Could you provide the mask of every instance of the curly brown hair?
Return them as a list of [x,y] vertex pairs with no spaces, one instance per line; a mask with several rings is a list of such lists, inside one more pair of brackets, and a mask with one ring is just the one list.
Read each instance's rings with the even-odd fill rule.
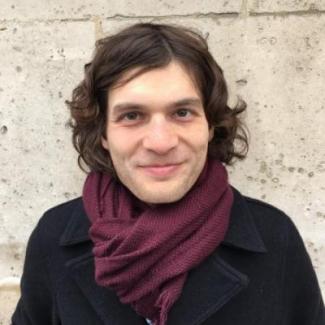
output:
[[79,154],[78,163],[81,169],[87,172],[85,165],[92,171],[98,171],[115,174],[108,151],[102,147],[101,138],[105,136],[107,113],[108,90],[119,82],[124,74],[134,68],[140,68],[136,74],[132,74],[131,79],[146,71],[168,65],[173,60],[183,65],[190,74],[199,90],[203,101],[203,105],[209,126],[214,128],[214,138],[209,142],[208,154],[227,164],[231,164],[235,158],[242,159],[246,156],[248,149],[248,132],[238,115],[246,109],[246,103],[239,99],[236,106],[232,109],[228,105],[228,92],[222,69],[218,65],[209,51],[207,41],[196,32],[180,26],[148,23],[140,23],[128,27],[116,34],[104,38],[97,41],[95,51],[91,62],[85,65],[84,78],[81,82],[73,91],[71,101],[66,101],[71,114],[68,124],[72,129],[73,145]]

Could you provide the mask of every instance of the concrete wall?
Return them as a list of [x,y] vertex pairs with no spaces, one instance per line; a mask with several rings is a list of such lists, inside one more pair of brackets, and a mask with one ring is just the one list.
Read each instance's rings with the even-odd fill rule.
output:
[[81,77],[84,63],[89,60],[95,40],[126,25],[140,21],[169,22],[183,24],[199,30],[205,35],[218,62],[224,68],[231,92],[231,103],[238,93],[248,102],[246,120],[251,132],[251,148],[247,160],[229,168],[232,183],[244,193],[267,201],[278,206],[290,215],[301,232],[317,273],[323,292],[325,292],[325,143],[324,139],[325,109],[324,89],[325,85],[325,0],[303,1],[230,0],[226,1],[195,0],[185,1],[177,0],[143,1],[83,0],[0,0],[0,169],[0,324],[9,324],[9,318],[19,294],[18,284],[22,269],[26,242],[32,229],[44,211],[54,205],[79,195],[85,176],[77,169],[76,156],[70,142],[70,132],[64,127],[68,114],[64,103]]

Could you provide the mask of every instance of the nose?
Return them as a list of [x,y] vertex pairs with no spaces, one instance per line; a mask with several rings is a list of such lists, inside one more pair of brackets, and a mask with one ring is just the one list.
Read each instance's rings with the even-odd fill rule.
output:
[[144,148],[151,151],[161,155],[169,152],[177,146],[179,141],[177,133],[174,126],[171,121],[167,121],[165,117],[161,116],[151,120],[147,127],[146,133],[143,139],[143,144]]

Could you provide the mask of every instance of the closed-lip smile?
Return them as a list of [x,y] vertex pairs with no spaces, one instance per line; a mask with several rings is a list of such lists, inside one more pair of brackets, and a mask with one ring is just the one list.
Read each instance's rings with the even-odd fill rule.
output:
[[154,177],[161,178],[165,178],[170,176],[176,172],[179,168],[181,165],[181,163],[171,163],[167,164],[157,164],[143,165],[139,167],[147,174]]

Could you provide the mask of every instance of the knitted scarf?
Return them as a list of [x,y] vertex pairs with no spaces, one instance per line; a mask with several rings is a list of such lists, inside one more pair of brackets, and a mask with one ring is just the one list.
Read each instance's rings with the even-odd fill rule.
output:
[[209,159],[197,181],[192,188],[183,198],[176,202],[151,206],[139,201],[133,194],[116,179],[108,175],[96,172],[91,172],[86,179],[83,192],[83,200],[86,212],[91,222],[89,233],[94,245],[93,251],[95,262],[95,281],[101,286],[108,287],[114,290],[122,303],[131,305],[138,314],[153,321],[155,325],[166,325],[169,310],[180,296],[189,271],[197,266],[214,251],[224,238],[228,226],[230,211],[233,199],[232,191],[228,183],[227,173],[222,163],[215,160]]

